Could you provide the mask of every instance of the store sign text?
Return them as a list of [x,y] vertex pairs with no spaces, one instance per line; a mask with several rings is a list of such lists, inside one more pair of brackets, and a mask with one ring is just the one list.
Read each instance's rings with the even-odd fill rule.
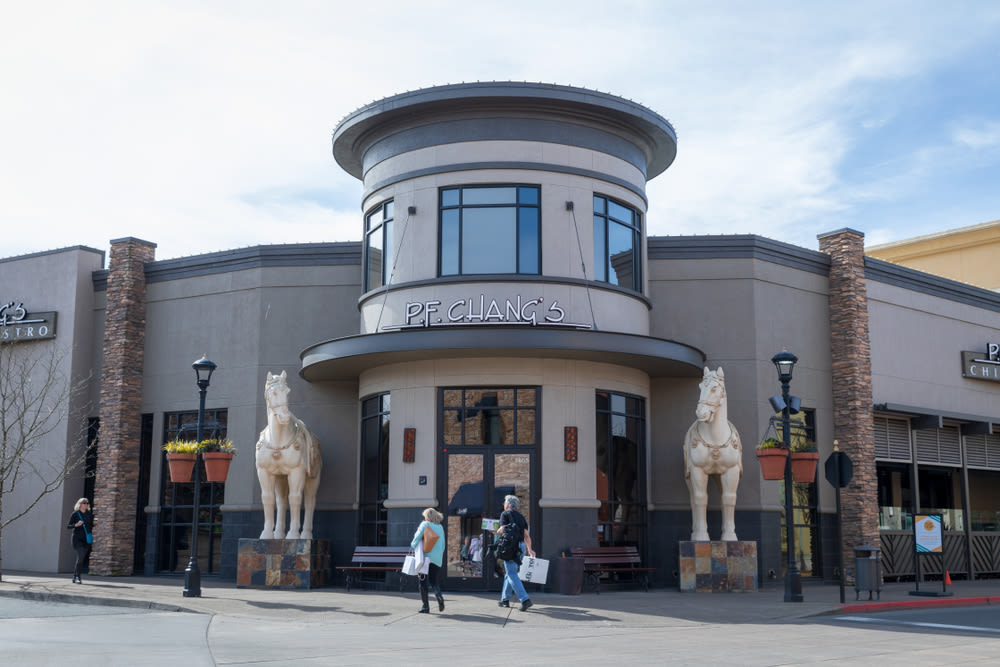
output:
[[25,308],[22,302],[11,301],[0,305],[0,342],[13,342],[18,341],[56,338],[56,312],[29,313]]
[[542,297],[524,300],[520,294],[515,299],[508,298],[501,301],[487,298],[483,293],[476,298],[459,299],[446,305],[437,300],[405,303],[404,324],[385,326],[383,330],[391,330],[438,326],[479,325],[496,325],[500,324],[564,326],[576,328],[590,329],[592,325],[565,322],[565,312],[556,299],[546,308]]
[[1000,343],[988,343],[985,356],[982,352],[962,351],[962,375],[967,378],[996,381],[1000,381]]

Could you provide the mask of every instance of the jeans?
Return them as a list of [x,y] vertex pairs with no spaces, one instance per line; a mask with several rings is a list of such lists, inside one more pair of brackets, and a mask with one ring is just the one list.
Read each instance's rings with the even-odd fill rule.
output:
[[[502,589],[501,600],[510,600],[512,591],[522,603],[529,598],[519,577],[519,565],[515,559],[510,561],[504,561],[505,571],[504,581]],[[525,549],[522,543],[521,550],[521,554],[523,558]]]

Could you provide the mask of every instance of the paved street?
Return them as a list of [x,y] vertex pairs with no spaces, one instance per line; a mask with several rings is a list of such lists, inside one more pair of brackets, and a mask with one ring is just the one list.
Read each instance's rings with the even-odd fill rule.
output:
[[414,591],[263,591],[204,581],[202,598],[183,598],[181,580],[174,578],[88,578],[82,586],[70,584],[68,578],[6,574],[0,588],[0,654],[4,665],[173,665],[345,665],[470,663],[476,665],[554,664],[596,665],[713,664],[765,665],[816,664],[889,665],[995,664],[1000,653],[1000,600],[991,597],[1000,587],[989,582],[960,582],[961,597],[941,600],[910,598],[907,584],[884,590],[882,606],[839,603],[837,587],[811,586],[804,591],[807,603],[783,603],[781,590],[719,596],[682,594],[675,590],[617,591],[575,596],[533,593],[536,606],[527,612],[497,608],[493,595],[448,593],[445,614],[415,614],[420,601]]

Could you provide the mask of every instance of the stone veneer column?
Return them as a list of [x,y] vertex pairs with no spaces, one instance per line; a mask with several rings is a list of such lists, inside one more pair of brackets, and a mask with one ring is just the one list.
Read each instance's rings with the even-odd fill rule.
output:
[[854,565],[854,548],[861,546],[880,547],[876,466],[875,459],[869,318],[864,267],[864,234],[851,229],[843,229],[818,236],[820,250],[831,257],[829,280],[829,302],[832,366],[834,437],[853,463],[853,479],[841,492],[843,551],[844,568],[852,572]]
[[146,314],[146,288],[144,264],[154,260],[155,244],[133,238],[112,240],[106,294],[106,306],[100,400],[100,425],[94,505],[95,521],[95,542],[90,571],[102,575],[129,575],[133,573],[134,545],[138,505],[142,384]]

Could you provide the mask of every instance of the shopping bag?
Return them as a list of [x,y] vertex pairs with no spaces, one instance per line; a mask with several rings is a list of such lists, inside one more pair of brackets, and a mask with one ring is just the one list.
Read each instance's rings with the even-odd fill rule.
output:
[[419,548],[405,558],[402,568],[403,575],[416,576],[428,573],[430,561],[423,556],[422,549]]
[[523,582],[527,582],[539,584],[545,584],[546,582],[549,565],[549,561],[545,559],[528,557],[524,557],[519,573],[519,577]]

